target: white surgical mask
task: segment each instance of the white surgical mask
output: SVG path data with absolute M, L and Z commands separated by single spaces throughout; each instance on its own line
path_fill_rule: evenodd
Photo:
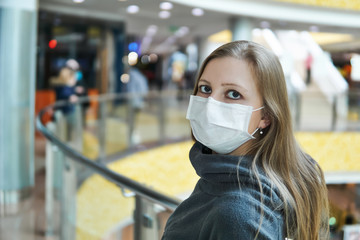
M 263 107 L 253 110 L 253 107 L 239 104 L 231 104 L 218 101 L 211 97 L 205 98 L 192 95 L 190 98 L 189 106 L 187 112 L 186 119 L 190 120 L 190 122 L 193 134 L 196 140 L 219 154 L 226 154 L 233 151 L 244 143 L 251 139 L 254 139 L 253 134 L 259 129 L 257 129 L 251 134 L 248 133 L 248 129 L 252 113 L 254 111 L 262 109 Z

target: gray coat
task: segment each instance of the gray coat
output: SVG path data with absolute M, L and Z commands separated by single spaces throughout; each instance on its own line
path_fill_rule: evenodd
M 162 240 L 214 240 L 253 239 L 259 227 L 261 212 L 261 207 L 263 210 L 263 215 L 258 240 L 271 240 L 286 239 L 283 235 L 284 219 L 282 208 L 282 201 L 278 192 L 259 168 L 261 181 L 263 190 L 263 204 L 261 204 L 259 187 L 256 181 L 251 176 L 250 169 L 252 158 L 248 156 L 241 157 L 240 165 L 238 165 L 239 157 L 226 155 L 219 155 L 211 154 L 211 150 L 196 142 L 190 152 L 190 160 L 200 178 L 191 196 L 183 202 L 180 205 L 168 220 Z M 240 180 L 241 186 L 238 185 L 238 176 Z

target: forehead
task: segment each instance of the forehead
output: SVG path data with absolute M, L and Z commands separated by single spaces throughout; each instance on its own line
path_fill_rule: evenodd
M 248 90 L 257 90 L 256 82 L 257 83 L 253 73 L 252 68 L 245 60 L 233 58 L 234 57 L 222 57 L 213 59 L 208 63 L 204 69 L 203 73 L 201 74 L 200 79 L 204 79 L 214 84 L 240 84 Z

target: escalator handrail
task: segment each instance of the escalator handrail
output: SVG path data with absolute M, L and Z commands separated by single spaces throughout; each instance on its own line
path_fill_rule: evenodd
M 179 199 L 173 198 L 153 190 L 121 174 L 115 172 L 109 169 L 102 164 L 91 160 L 81 154 L 62 142 L 59 138 L 53 135 L 43 124 L 41 120 L 43 115 L 48 111 L 59 104 L 55 103 L 46 107 L 40 111 L 36 119 L 36 126 L 39 131 L 50 141 L 64 152 L 71 159 L 91 169 L 95 172 L 99 174 L 110 181 L 121 187 L 129 190 L 142 197 L 143 197 L 168 209 L 174 211 L 181 201 Z

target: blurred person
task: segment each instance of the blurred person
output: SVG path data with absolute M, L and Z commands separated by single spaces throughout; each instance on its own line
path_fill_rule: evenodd
M 71 102 L 69 103 L 73 103 L 77 102 L 78 98 L 76 94 L 75 88 L 76 82 L 75 72 L 71 69 L 67 67 L 63 67 L 59 72 L 59 74 L 57 80 L 54 84 L 56 84 L 54 89 L 55 91 L 56 97 L 56 101 L 60 101 L 63 100 Z M 65 115 L 71 113 L 73 110 L 73 105 L 68 104 L 59 108 Z
M 76 81 L 75 90 L 75 92 L 78 97 L 82 97 L 87 96 L 87 89 L 85 86 L 84 80 L 83 79 L 83 75 L 80 69 L 80 65 L 77 61 L 73 59 L 66 60 L 65 67 L 70 69 L 74 72 Z
M 129 81 L 126 86 L 127 93 L 130 93 L 129 102 L 131 109 L 129 116 L 130 117 L 129 121 L 129 125 L 130 143 L 137 143 L 140 141 L 139 136 L 134 130 L 135 128 L 136 117 L 141 110 L 145 107 L 144 99 L 144 95 L 148 93 L 149 88 L 148 84 L 148 80 L 144 74 L 136 67 L 131 66 L 129 70 Z
M 70 69 L 74 71 L 76 81 L 75 88 L 75 92 L 76 96 L 81 98 L 83 97 L 87 97 L 88 95 L 88 89 L 84 80 L 83 75 L 83 74 L 80 68 L 80 64 L 74 59 L 70 59 L 66 61 L 65 66 Z M 86 123 L 86 112 L 89 106 L 90 106 L 90 102 L 89 101 L 85 101 L 81 103 L 82 121 L 84 127 Z
M 283 70 L 277 57 L 261 45 L 248 41 L 235 41 L 219 47 L 206 58 L 200 70 L 189 105 L 186 118 L 190 120 L 193 135 L 195 142 L 189 153 L 190 160 L 200 178 L 189 198 L 182 202 L 168 220 L 162 240 L 191 239 L 205 240 L 226 239 L 290 239 L 303 240 L 328 239 L 328 199 L 324 175 L 319 165 L 299 147 L 294 137 Z
M 76 79 L 75 72 L 71 69 L 67 67 L 63 67 L 59 72 L 59 74 L 53 84 L 55 84 L 54 89 L 56 97 L 56 101 L 67 101 L 63 105 L 55 108 L 56 110 L 60 110 L 66 118 L 67 126 L 66 139 L 69 140 L 71 139 L 71 134 L 73 131 L 75 120 L 75 116 L 74 112 L 75 108 L 74 103 L 78 102 L 78 97 L 76 93 L 76 89 L 75 87 L 76 83 Z M 54 119 L 55 121 L 58 119 Z
M 306 85 L 309 85 L 311 82 L 311 71 L 313 60 L 312 54 L 309 51 L 305 60 L 306 74 Z
M 183 48 L 182 48 L 172 54 L 170 59 L 168 71 L 170 76 L 171 76 L 171 82 L 176 85 L 177 91 L 177 98 L 181 101 L 182 91 L 185 90 L 186 84 L 185 75 L 187 63 L 187 56 L 184 51 Z
M 185 89 L 187 90 L 192 89 L 194 88 L 196 73 L 195 71 L 187 70 L 187 72 L 186 70 L 184 74 L 185 84 Z
M 128 87 L 126 88 L 128 93 L 131 93 L 132 97 L 130 99 L 130 103 L 133 108 L 137 111 L 140 111 L 144 106 L 144 102 L 143 95 L 148 93 L 149 88 L 148 85 L 148 80 L 144 74 L 136 67 L 130 67 L 129 72 L 129 81 L 126 86 Z

